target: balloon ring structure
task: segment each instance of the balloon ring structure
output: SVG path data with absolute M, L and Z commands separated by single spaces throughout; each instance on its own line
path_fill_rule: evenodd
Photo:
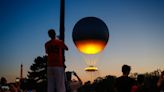
M 76 46 L 79 51 L 85 54 L 96 54 L 102 51 L 105 47 L 108 41 L 109 37 L 109 32 L 107 27 L 105 23 L 100 19 L 96 17 L 86 17 L 81 19 L 75 24 L 75 25 L 73 29 L 72 37 L 74 42 Z

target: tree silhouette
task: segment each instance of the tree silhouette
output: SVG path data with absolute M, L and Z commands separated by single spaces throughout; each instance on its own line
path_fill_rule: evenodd
M 95 79 L 92 85 L 94 85 L 94 92 L 115 92 L 115 88 L 114 90 L 115 87 L 114 87 L 116 76 L 108 75 L 107 76 L 103 78 L 101 77 L 97 77 L 99 78 Z
M 43 56 L 43 57 L 38 56 L 34 61 L 34 63 L 30 66 L 30 70 L 32 71 L 29 71 L 27 77 L 28 75 L 28 79 L 32 80 L 36 83 L 40 83 L 46 81 L 47 81 L 47 56 Z

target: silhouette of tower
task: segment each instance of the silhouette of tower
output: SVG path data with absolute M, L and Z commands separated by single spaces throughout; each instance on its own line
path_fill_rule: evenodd
M 20 79 L 24 78 L 23 77 L 23 65 L 21 63 L 20 72 Z

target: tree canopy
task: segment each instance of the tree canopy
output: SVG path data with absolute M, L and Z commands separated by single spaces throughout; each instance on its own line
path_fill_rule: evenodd
M 47 56 L 42 56 L 44 57 L 37 56 L 39 57 L 35 58 L 34 62 L 30 67 L 30 72 L 29 70 L 27 77 L 28 75 L 28 79 L 35 81 L 37 83 L 42 82 L 47 80 Z

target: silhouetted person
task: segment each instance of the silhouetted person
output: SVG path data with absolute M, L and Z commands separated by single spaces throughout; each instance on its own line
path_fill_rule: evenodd
M 157 86 L 160 92 L 164 92 L 164 71 L 160 73 L 162 74 L 161 75 L 157 83 Z
M 82 81 L 79 77 L 75 72 L 66 72 L 67 82 L 69 88 L 69 92 L 77 92 L 77 91 L 82 85 Z M 78 79 L 76 80 L 72 80 L 72 75 L 73 75 Z
M 0 84 L 0 86 L 7 85 L 7 81 L 5 77 L 1 77 Z
M 137 76 L 137 80 L 136 85 L 133 86 L 131 92 L 149 92 L 147 86 L 145 84 L 145 76 L 142 74 L 141 74 Z
M 131 67 L 127 65 L 123 65 L 122 68 L 122 73 L 124 74 L 116 79 L 116 85 L 115 83 L 116 89 L 116 91 L 119 92 L 130 92 L 133 85 L 134 85 L 135 81 L 135 80 L 129 77 L 128 76 L 130 72 L 131 68 Z
M 8 92 L 9 91 L 9 87 L 7 83 L 7 81 L 5 77 L 1 77 L 0 84 L 0 91 L 4 92 Z
M 64 69 L 63 56 L 62 52 L 63 48 L 64 50 L 68 50 L 68 48 L 64 43 L 63 41 L 56 39 L 56 35 L 55 30 L 51 29 L 48 32 L 48 34 L 51 39 L 52 40 L 50 40 L 45 44 L 45 48 L 46 52 L 48 55 L 48 65 L 47 69 L 48 83 L 48 92 L 66 92 L 65 83 L 64 72 L 65 74 Z

